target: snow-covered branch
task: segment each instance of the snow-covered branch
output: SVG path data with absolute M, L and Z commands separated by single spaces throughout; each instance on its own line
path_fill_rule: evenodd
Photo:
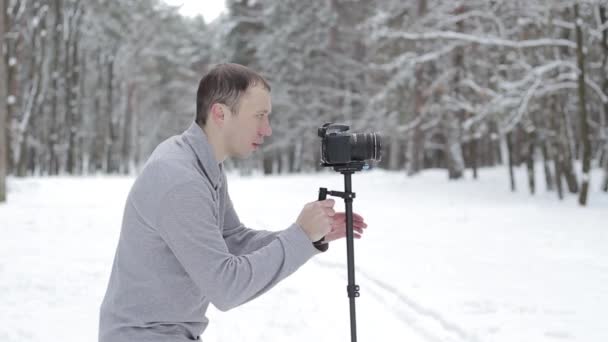
M 508 48 L 522 49 L 527 48 L 550 47 L 565 47 L 575 49 L 577 44 L 569 40 L 553 38 L 548 38 L 516 41 L 492 36 L 482 36 L 465 33 L 450 31 L 441 31 L 416 33 L 395 31 L 386 30 L 373 34 L 374 38 L 379 39 L 385 38 L 392 39 L 398 38 L 402 39 L 415 41 L 420 40 L 457 40 L 489 46 L 496 46 Z

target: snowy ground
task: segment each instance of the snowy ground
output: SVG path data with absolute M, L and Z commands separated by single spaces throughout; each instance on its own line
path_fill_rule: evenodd
M 364 215 L 370 227 L 362 240 L 356 242 L 357 282 L 362 289 L 357 304 L 359 341 L 565 341 L 608 342 L 608 194 L 600 193 L 594 183 L 588 208 L 579 208 L 573 195 L 563 202 L 543 190 L 533 198 L 525 191 L 509 193 L 505 169 L 481 170 L 481 179 L 448 182 L 444 172 L 430 171 L 409 179 L 400 174 L 375 171 L 354 175 L 353 188 L 356 193 L 355 211 Z M 119 232 L 123 203 L 133 179 L 116 177 L 84 178 L 37 178 L 9 180 L 9 203 L 0 207 L 0 342 L 32 341 L 59 342 L 96 341 L 98 309 L 104 293 Z M 340 240 L 266 295 L 227 313 L 212 309 L 208 312 L 211 322 L 203 341 L 350 341 L 344 240 Z M 341 174 L 238 178 L 230 175 L 230 191 L 242 221 L 252 228 L 282 229 L 295 220 L 302 203 L 314 200 L 321 185 L 337 191 L 343 187 Z M 523 170 L 518 185 L 524 189 Z M 591 180 L 599 181 L 597 172 Z

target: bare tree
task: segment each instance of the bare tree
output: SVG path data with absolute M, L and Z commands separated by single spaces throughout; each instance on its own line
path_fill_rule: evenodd
M 5 44 L 5 17 L 6 13 L 5 0 L 0 0 L 0 202 L 6 201 L 6 182 L 7 164 L 8 160 L 7 155 L 7 135 L 6 133 L 8 129 L 7 119 L 7 110 L 6 101 L 7 97 L 6 90 L 7 81 L 5 77 L 6 73 Z
M 608 13 L 606 5 L 600 5 L 599 7 L 600 25 L 605 28 L 601 31 L 602 37 L 601 42 L 603 58 L 602 59 L 601 70 L 604 70 L 601 73 L 603 79 L 602 82 L 603 93 L 608 94 L 608 26 L 607 28 L 608 20 Z M 604 123 L 600 129 L 604 147 L 603 159 L 604 175 L 601 187 L 604 192 L 608 192 L 608 101 L 605 101 L 603 105 L 603 111 L 600 122 Z
M 527 168 L 530 192 L 540 189 L 534 179 L 535 164 L 541 161 L 548 189 L 561 198 L 575 192 L 585 204 L 589 194 L 589 173 L 596 164 L 606 169 L 603 188 L 608 190 L 608 31 L 605 3 L 564 0 L 559 1 L 427 0 L 408 1 L 296 0 L 229 1 L 230 14 L 208 26 L 200 19 L 185 19 L 163 1 L 135 0 L 87 0 L 4 0 L 4 71 L 1 75 L 5 96 L 8 173 L 14 175 L 99 172 L 120 173 L 134 172 L 159 141 L 182 130 L 193 120 L 195 83 L 211 64 L 226 61 L 241 62 L 261 71 L 273 85 L 273 136 L 262 152 L 248 162 L 235 162 L 226 167 L 258 169 L 268 173 L 316 170 L 320 161 L 315 127 L 325 122 L 347 122 L 356 131 L 380 131 L 385 137 L 385 154 L 380 166 L 413 174 L 428 168 L 443 168 L 451 179 L 458 179 L 468 167 L 479 177 L 481 168 L 502 163 L 509 171 L 513 191 L 518 168 Z M 577 180 L 578 163 L 583 165 L 582 183 Z
M 579 198 L 579 204 L 586 205 L 588 193 L 590 178 L 591 150 L 587 109 L 585 75 L 585 54 L 583 44 L 583 39 L 582 26 L 583 20 L 579 13 L 579 5 L 577 2 L 574 7 L 576 31 L 577 53 L 578 77 L 578 86 L 579 106 L 581 137 L 583 148 L 583 154 L 582 181 L 581 190 Z

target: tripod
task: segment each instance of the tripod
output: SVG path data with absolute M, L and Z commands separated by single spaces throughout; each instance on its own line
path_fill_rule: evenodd
M 346 232 L 347 254 L 347 263 L 348 279 L 347 292 L 350 304 L 350 316 L 351 342 L 357 342 L 356 325 L 356 321 L 355 298 L 360 297 L 359 286 L 355 284 L 354 247 L 353 213 L 352 204 L 356 194 L 352 192 L 351 175 L 357 171 L 361 171 L 365 163 L 363 162 L 353 162 L 348 164 L 333 166 L 335 171 L 339 172 L 344 175 L 344 183 L 345 187 L 344 192 L 334 191 L 329 191 L 325 188 L 320 188 L 319 193 L 318 200 L 325 200 L 328 195 L 343 198 L 345 203 L 346 215 Z M 328 244 L 322 239 L 313 243 L 317 248 L 325 252 L 328 248 Z

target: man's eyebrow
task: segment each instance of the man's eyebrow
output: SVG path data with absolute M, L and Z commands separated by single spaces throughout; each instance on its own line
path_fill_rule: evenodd
M 271 114 L 271 111 L 265 109 L 257 111 L 257 113 L 264 113 Z

